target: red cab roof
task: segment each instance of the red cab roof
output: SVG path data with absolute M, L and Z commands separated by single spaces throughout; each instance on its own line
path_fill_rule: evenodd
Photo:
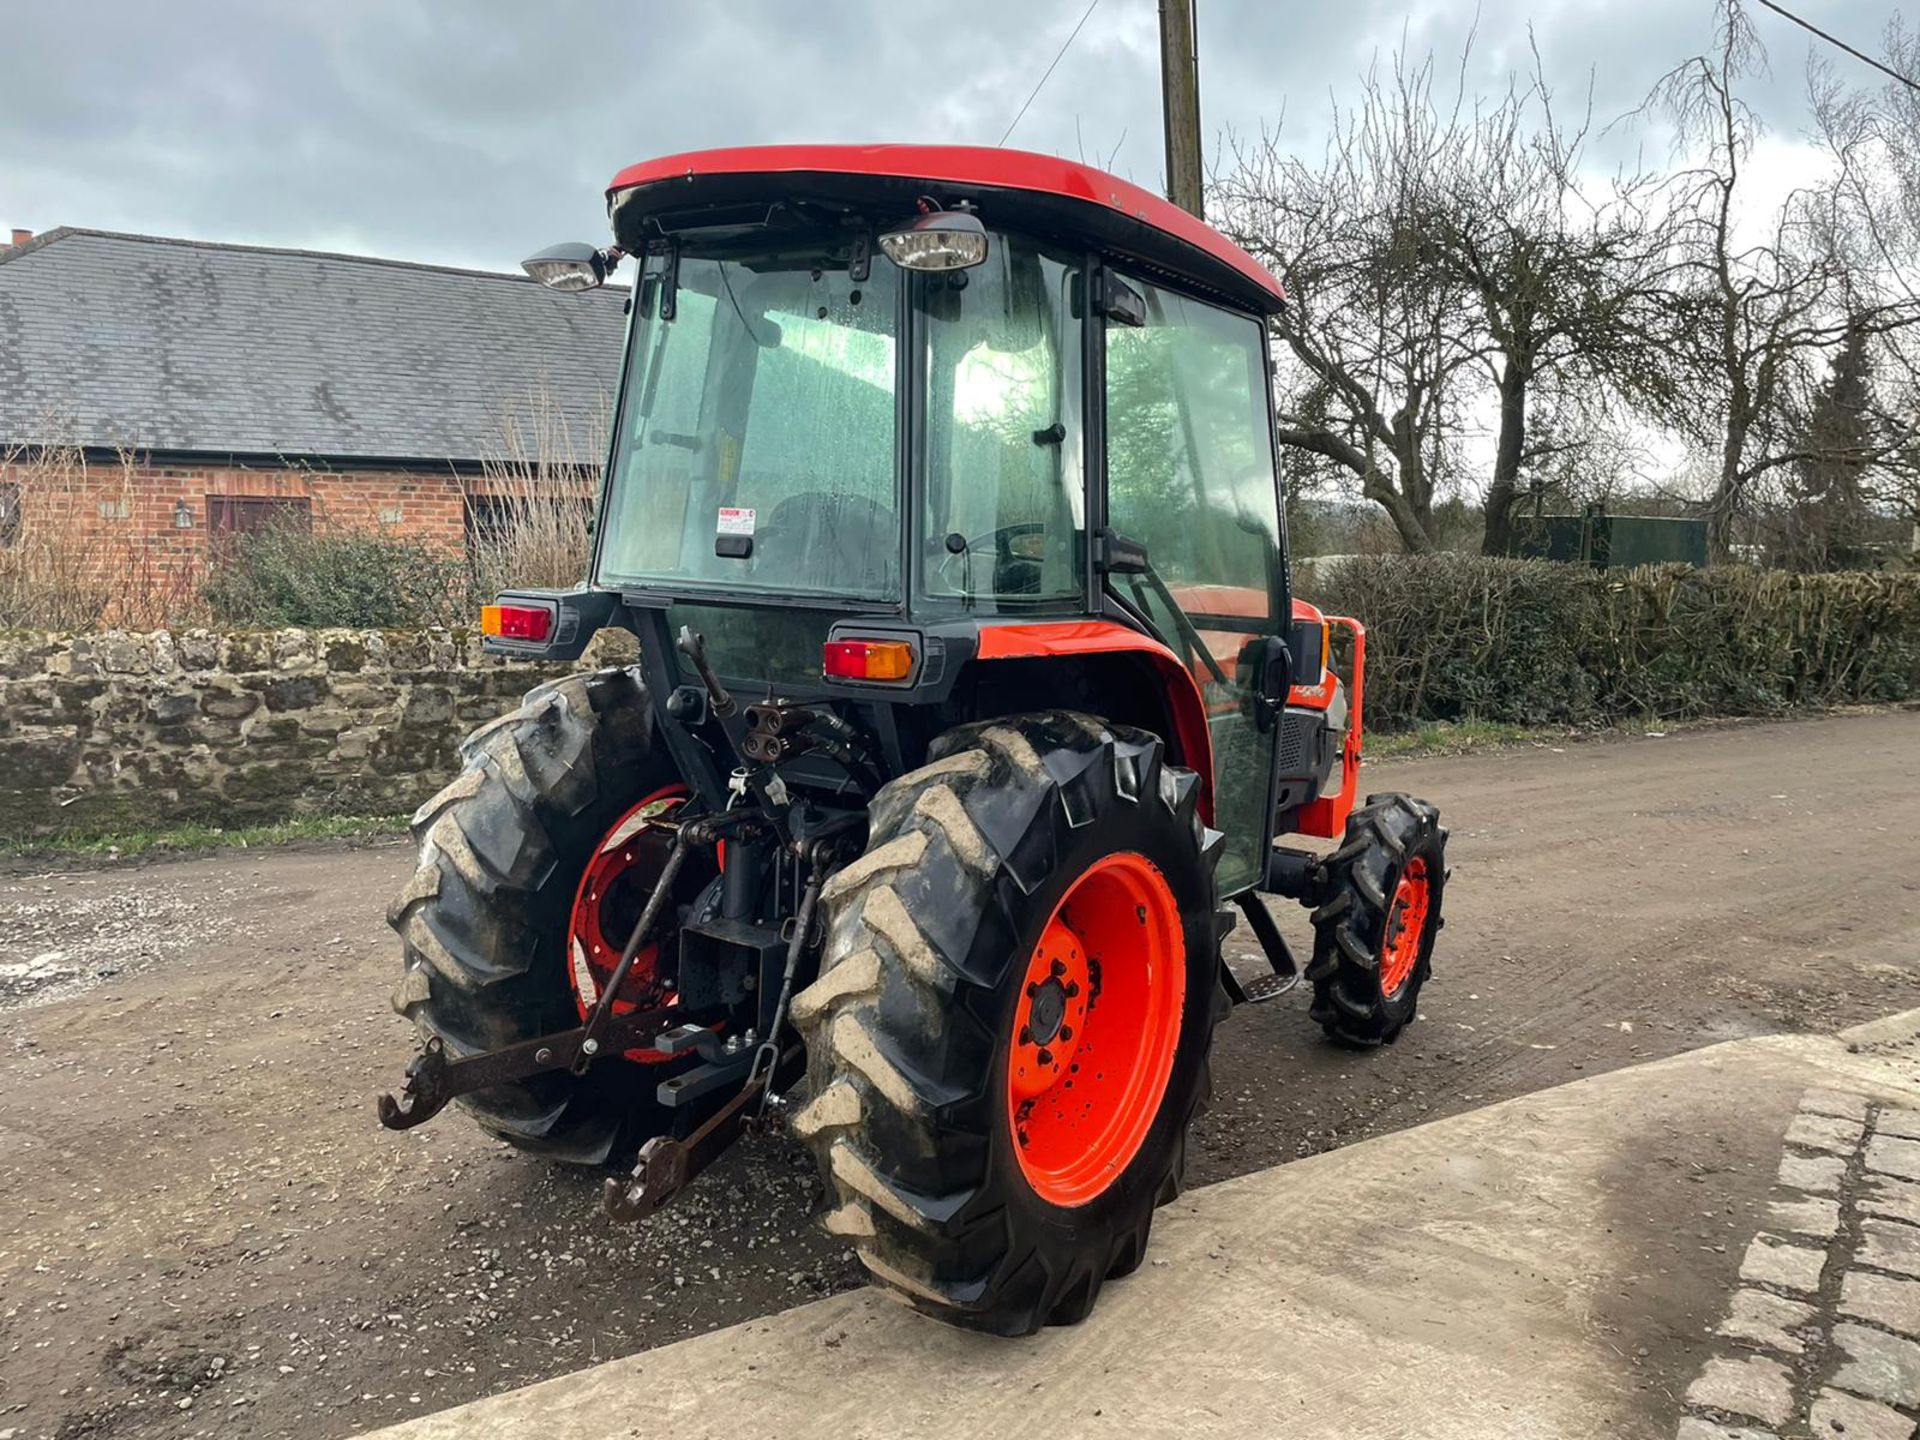
M 1210 226 L 1161 197 L 1098 169 L 1054 156 L 1016 150 L 971 146 L 886 145 L 768 145 L 687 152 L 637 163 L 619 172 L 609 188 L 609 196 L 629 189 L 703 177 L 801 173 L 872 177 L 1034 193 L 1097 207 L 1148 228 L 1230 270 L 1271 306 L 1285 298 L 1279 282 L 1265 267 Z

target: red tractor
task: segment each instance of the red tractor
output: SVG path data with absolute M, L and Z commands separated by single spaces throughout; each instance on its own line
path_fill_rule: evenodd
M 876 1280 L 941 1319 L 1007 1334 L 1080 1319 L 1105 1283 L 1141 1264 L 1154 1209 L 1180 1189 L 1188 1130 L 1208 1098 L 1212 1031 L 1234 1003 L 1270 999 L 1302 977 L 1264 901 L 1279 894 L 1312 906 L 1311 1016 L 1339 1041 L 1391 1041 L 1413 1016 L 1441 918 L 1445 836 L 1432 805 L 1393 793 L 1357 801 L 1365 631 L 1292 598 L 1276 468 L 1266 321 L 1284 302 L 1269 272 L 1201 221 L 1116 177 L 1055 158 L 996 148 L 757 147 L 672 156 L 626 169 L 607 191 L 614 246 L 560 246 L 526 262 L 530 275 L 562 291 L 601 285 L 625 256 L 638 259 L 625 364 L 586 585 L 504 594 L 482 617 L 493 654 L 572 662 L 603 626 L 637 634 L 640 663 L 551 681 L 465 742 L 462 774 L 414 817 L 420 867 L 390 911 L 406 952 L 397 1003 L 425 1040 L 384 1123 L 409 1127 L 457 1098 L 485 1129 L 535 1154 L 594 1166 L 639 1157 L 606 1194 L 616 1218 L 651 1214 L 745 1129 L 784 1122 L 816 1152 L 830 1196 L 824 1226 L 849 1241 Z M 1222 958 L 1238 911 L 1272 969 L 1242 978 Z M 1337 841 L 1320 850 L 1275 845 L 1289 834 Z

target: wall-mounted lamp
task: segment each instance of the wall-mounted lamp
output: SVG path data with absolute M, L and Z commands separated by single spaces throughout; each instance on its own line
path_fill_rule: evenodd
M 182 499 L 176 502 L 173 513 L 173 523 L 175 528 L 179 530 L 186 530 L 194 528 L 194 516 L 192 508 L 188 501 Z

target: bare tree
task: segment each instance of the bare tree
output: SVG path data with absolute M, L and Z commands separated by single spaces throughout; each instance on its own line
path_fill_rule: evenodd
M 1758 485 L 1781 480 L 1782 470 L 1820 458 L 1807 446 L 1805 424 L 1817 387 L 1851 337 L 1872 340 L 1902 331 L 1920 317 L 1912 298 L 1888 290 L 1882 268 L 1859 265 L 1857 247 L 1837 242 L 1848 233 L 1848 207 L 1835 201 L 1855 179 L 1845 174 L 1820 189 L 1794 193 L 1764 225 L 1742 224 L 1749 158 L 1762 127 L 1738 92 L 1741 81 L 1764 64 L 1764 56 L 1740 0 L 1720 0 L 1715 50 L 1684 61 L 1665 76 L 1650 96 L 1650 106 L 1673 121 L 1681 163 L 1669 185 L 1676 216 L 1675 356 L 1686 369 L 1692 399 L 1679 413 L 1693 417 L 1688 428 L 1717 458 L 1714 486 L 1705 506 L 1712 550 L 1723 558 L 1731 547 L 1735 523 Z
M 1587 121 L 1567 130 L 1558 121 L 1536 57 L 1534 79 L 1488 101 L 1468 101 L 1464 84 L 1447 107 L 1434 97 L 1432 59 L 1414 68 L 1395 56 L 1389 80 L 1370 74 L 1357 110 L 1335 115 L 1333 139 L 1317 167 L 1285 154 L 1270 135 L 1215 186 L 1237 239 L 1275 266 L 1292 298 L 1279 330 L 1293 365 L 1281 392 L 1282 442 L 1314 452 L 1359 478 L 1363 494 L 1388 510 L 1410 551 L 1432 548 L 1434 496 L 1447 489 L 1485 492 L 1484 552 L 1505 553 L 1524 470 L 1552 454 L 1529 440 L 1529 409 L 1542 398 L 1551 410 L 1578 393 L 1592 406 L 1600 392 L 1626 394 L 1657 408 L 1670 402 L 1672 386 L 1660 330 L 1667 243 L 1649 176 L 1624 172 L 1596 184 L 1582 175 Z M 1490 408 L 1498 416 L 1491 475 L 1470 475 L 1459 442 L 1469 420 Z
M 1809 86 L 1818 133 L 1833 159 L 1834 178 L 1824 212 L 1828 243 L 1846 256 L 1855 273 L 1874 276 L 1881 291 L 1910 308 L 1920 304 L 1920 91 L 1905 83 L 1889 83 L 1875 90 L 1844 87 L 1834 67 L 1818 61 L 1810 67 Z M 1920 543 L 1920 325 L 1890 326 L 1874 337 L 1856 363 L 1872 375 L 1871 389 L 1857 402 L 1869 420 L 1841 431 L 1856 436 L 1852 454 L 1824 457 L 1824 470 L 1847 463 L 1854 471 L 1866 506 L 1914 527 L 1915 540 Z M 1884 33 L 1882 60 L 1896 72 L 1920 82 L 1920 40 L 1897 16 Z M 1828 384 L 1839 387 L 1845 352 Z
M 1596 503 L 1615 510 L 1627 505 L 1645 509 L 1667 473 L 1663 431 L 1648 424 L 1647 410 L 1625 403 L 1616 393 L 1600 385 L 1579 386 L 1557 383 L 1545 389 L 1545 404 L 1530 408 L 1527 418 L 1527 462 L 1524 485 L 1518 489 L 1508 519 L 1509 528 L 1533 506 L 1564 514 Z
M 1588 118 L 1570 131 L 1559 125 L 1537 52 L 1533 82 L 1526 91 L 1511 88 L 1501 102 L 1459 130 L 1422 223 L 1434 260 L 1472 295 L 1498 413 L 1494 464 L 1485 490 L 1484 554 L 1507 553 L 1523 471 L 1553 459 L 1557 440 L 1534 435 L 1528 409 L 1544 385 L 1549 408 L 1582 411 L 1590 429 L 1617 396 L 1663 414 L 1674 401 L 1673 376 L 1666 357 L 1663 318 L 1668 237 L 1651 176 L 1626 170 L 1598 183 L 1582 175 Z
M 1473 307 L 1465 286 L 1435 263 L 1416 217 L 1446 158 L 1452 126 L 1433 102 L 1431 61 L 1411 70 L 1396 56 L 1390 78 L 1370 72 L 1357 110 L 1334 112 L 1332 133 L 1320 162 L 1311 165 L 1286 150 L 1271 131 L 1252 147 L 1236 145 L 1234 167 L 1214 180 L 1213 192 L 1223 227 L 1278 274 L 1290 299 L 1276 326 L 1286 364 L 1279 398 L 1281 443 L 1309 452 L 1358 481 L 1362 495 L 1385 509 L 1409 552 L 1434 550 L 1433 511 L 1462 422 L 1461 402 L 1483 357 L 1473 341 Z

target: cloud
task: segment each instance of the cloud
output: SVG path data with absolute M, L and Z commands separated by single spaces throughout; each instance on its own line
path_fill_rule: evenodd
M 62 224 L 356 251 L 504 268 L 555 238 L 603 234 L 602 188 L 620 166 L 645 156 L 713 145 L 800 140 L 996 141 L 1081 15 L 1082 0 L 977 0 L 965 7 L 858 0 L 740 0 L 704 5 L 608 0 L 302 0 L 265 7 L 254 0 L 101 0 L 88 6 L 11 4 L 0 78 L 0 223 L 43 229 Z M 1215 154 L 1226 132 L 1254 133 L 1286 116 L 1286 142 L 1316 149 L 1331 100 L 1352 95 L 1357 74 L 1400 42 L 1435 51 L 1450 77 L 1470 29 L 1476 35 L 1468 87 L 1499 88 L 1511 70 L 1530 66 L 1529 28 L 1566 103 L 1593 93 L 1596 117 L 1606 121 L 1635 105 L 1662 69 L 1710 42 L 1712 9 L 1706 0 L 1481 0 L 1477 12 L 1458 0 L 1306 6 L 1267 0 L 1199 0 L 1203 117 Z M 1154 187 L 1162 174 L 1155 0 L 1102 0 L 1010 142 L 1102 163 Z M 1762 13 L 1775 68 L 1749 92 L 1774 129 L 1791 139 L 1803 123 L 1802 76 L 1808 36 Z M 1819 23 L 1871 45 L 1893 12 L 1874 0 L 1828 0 Z

